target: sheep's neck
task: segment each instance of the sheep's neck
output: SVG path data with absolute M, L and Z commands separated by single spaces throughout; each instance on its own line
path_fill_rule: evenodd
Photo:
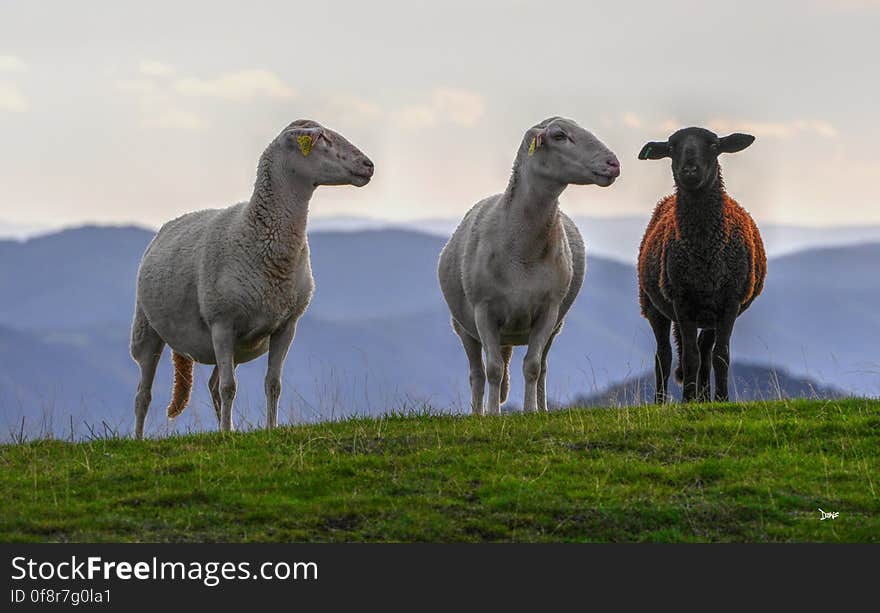
M 293 273 L 299 262 L 299 257 L 306 242 L 306 230 L 309 202 L 315 187 L 306 182 L 279 179 L 271 157 L 265 153 L 259 165 L 254 191 L 245 213 L 247 226 L 254 235 L 257 246 L 255 253 L 261 260 L 261 264 L 270 276 L 285 280 Z
M 724 225 L 723 213 L 724 209 L 724 197 L 723 186 L 719 179 L 703 189 L 695 191 L 677 190 L 676 195 L 676 217 L 681 238 L 695 247 L 704 246 L 708 249 L 715 250 L 719 247 L 717 238 Z
M 551 252 L 562 228 L 560 219 L 558 198 L 567 185 L 531 177 L 519 176 L 515 173 L 502 198 L 506 213 L 505 219 L 509 236 L 508 248 L 521 260 L 528 261 L 544 258 Z

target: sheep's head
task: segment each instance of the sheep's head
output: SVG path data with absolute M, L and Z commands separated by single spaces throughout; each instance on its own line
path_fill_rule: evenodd
M 544 121 L 526 132 L 521 148 L 520 159 L 527 171 L 547 180 L 563 184 L 589 185 L 594 184 L 604 187 L 611 185 L 620 174 L 620 166 L 617 157 L 600 141 L 592 134 L 571 120 L 555 117 Z
M 639 153 L 639 159 L 660 159 L 668 157 L 672 159 L 672 171 L 677 188 L 689 191 L 696 191 L 715 184 L 718 177 L 718 156 L 722 153 L 734 153 L 742 150 L 751 145 L 755 137 L 747 134 L 735 133 L 721 138 L 709 130 L 696 127 L 690 127 L 676 131 L 666 142 L 648 142 Z
M 287 174 L 308 182 L 313 186 L 326 185 L 353 185 L 359 187 L 366 185 L 373 175 L 374 165 L 361 151 L 341 135 L 311 120 L 297 120 L 287 127 L 275 141 L 283 151 L 284 169 Z

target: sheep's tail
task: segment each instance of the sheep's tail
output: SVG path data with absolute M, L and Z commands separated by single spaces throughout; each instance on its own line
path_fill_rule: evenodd
M 677 363 L 674 372 L 674 378 L 677 383 L 681 384 L 683 380 L 682 353 L 682 344 L 680 331 L 677 324 L 673 321 L 672 328 L 673 337 L 676 348 Z
M 504 403 L 508 396 L 510 384 L 509 367 L 513 350 L 513 346 L 501 346 L 501 354 L 504 364 L 504 369 L 500 389 L 500 402 Z
M 181 414 L 189 402 L 192 388 L 193 378 L 193 360 L 186 356 L 173 351 L 172 354 L 174 369 L 174 382 L 172 399 L 167 409 L 167 414 L 169 419 L 175 418 Z

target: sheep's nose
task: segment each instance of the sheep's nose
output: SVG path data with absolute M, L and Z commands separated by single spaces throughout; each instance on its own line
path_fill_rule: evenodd
M 608 174 L 613 177 L 616 177 L 620 175 L 620 164 L 617 158 L 613 155 L 606 158 L 605 162 L 608 168 Z
M 696 165 L 697 164 L 690 163 L 683 165 L 682 171 L 686 174 L 696 174 L 696 173 L 698 169 Z
M 363 165 L 369 175 L 372 175 L 374 171 L 374 165 L 372 161 L 368 158 L 364 157 L 361 161 L 362 167 Z

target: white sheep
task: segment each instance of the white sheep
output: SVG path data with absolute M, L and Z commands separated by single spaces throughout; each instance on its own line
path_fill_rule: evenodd
M 193 212 L 166 223 L 148 247 L 138 271 L 136 306 L 132 327 L 131 354 L 140 367 L 140 380 L 135 401 L 135 437 L 142 438 L 156 367 L 166 342 L 172 349 L 175 374 L 173 397 L 168 407 L 169 419 L 181 414 L 189 399 L 194 361 L 216 365 L 208 383 L 221 430 L 233 430 L 232 411 L 236 388 L 234 367 L 269 352 L 265 384 L 268 429 L 276 426 L 283 364 L 294 335 L 297 321 L 309 304 L 314 289 L 306 230 L 308 203 L 318 185 L 367 185 L 373 173 L 373 164 L 361 151 L 340 135 L 310 120 L 298 120 L 289 125 L 270 143 L 260 158 L 254 190 L 250 200 L 227 208 Z
M 548 350 L 582 284 L 585 271 L 585 248 L 580 234 L 572 220 L 559 210 L 558 197 L 569 184 L 610 186 L 620 173 L 619 160 L 598 139 L 571 120 L 556 117 L 545 120 L 527 131 L 520 146 L 506 192 L 479 201 L 465 216 L 439 257 L 439 283 L 452 315 L 452 325 L 462 342 L 469 362 L 473 413 L 482 414 L 486 378 L 489 383 L 488 414 L 498 414 L 509 390 L 509 362 L 514 345 L 529 345 L 522 368 L 525 380 L 524 412 L 546 411 L 546 375 Z M 481 352 L 486 351 L 486 369 Z

